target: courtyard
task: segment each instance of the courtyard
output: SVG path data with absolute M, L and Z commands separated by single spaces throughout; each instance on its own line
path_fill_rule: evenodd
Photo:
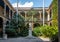
M 0 39 L 0 42 L 49 42 L 51 41 L 47 38 L 41 38 L 41 39 L 36 37 L 32 38 L 24 37 L 19 37 L 17 38 L 9 38 L 6 40 Z
M 58 9 L 57 4 L 58 6 L 57 0 L 49 0 L 51 1 L 45 0 L 47 1 L 43 0 L 44 1 L 40 0 L 39 2 L 37 1 L 30 1 L 32 0 L 28 1 L 26 0 L 26 2 L 25 2 L 21 0 L 22 1 L 18 0 L 13 1 L 9 0 L 1 0 L 0 3 L 0 42 L 58 42 L 58 19 L 57 21 L 58 17 Z

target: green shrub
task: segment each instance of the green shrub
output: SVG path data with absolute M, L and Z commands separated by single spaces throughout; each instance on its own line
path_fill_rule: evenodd
M 41 35 L 40 28 L 41 27 L 35 27 L 32 34 L 34 36 L 40 36 Z
M 29 26 L 27 24 L 24 28 L 20 28 L 21 32 L 20 30 L 20 36 L 24 37 L 29 35 L 28 34 Z
M 52 22 L 53 26 L 59 27 L 58 26 L 58 2 L 57 1 L 59 0 L 53 0 L 52 5 L 53 7 L 52 8 L 53 12 L 52 10 L 53 13 L 52 20 L 53 18 Z M 55 33 L 56 34 L 51 37 L 52 41 L 53 42 L 58 42 L 58 33 L 59 32 Z
M 46 26 L 42 26 L 40 29 L 40 31 L 41 31 L 43 36 L 51 37 L 57 33 L 58 31 L 58 30 L 57 26 L 50 26 L 44 25 Z
M 7 30 L 6 28 L 6 33 L 8 36 L 9 37 L 16 37 L 17 35 L 17 33 L 15 29 L 9 28 Z
M 6 33 L 8 37 L 13 37 L 22 36 L 26 36 L 28 33 L 27 34 L 28 30 L 28 26 L 25 27 L 25 25 L 24 18 L 20 15 L 16 16 L 18 15 L 14 14 L 13 19 L 9 20 L 6 24 Z M 18 22 L 17 23 L 16 18 L 18 18 Z M 10 22 L 9 23 L 9 21 L 10 21 Z M 20 30 L 19 31 L 19 29 L 20 29 Z
M 58 33 L 57 33 L 51 37 L 51 41 L 54 42 L 58 42 Z
M 52 26 L 44 25 L 46 26 L 42 26 L 34 28 L 33 33 L 35 34 L 33 35 L 41 36 L 41 35 L 46 37 L 50 37 L 51 39 L 52 36 L 57 34 L 58 33 L 58 29 L 57 26 Z

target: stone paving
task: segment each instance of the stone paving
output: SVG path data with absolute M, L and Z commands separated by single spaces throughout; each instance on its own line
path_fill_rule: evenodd
M 40 38 L 35 37 L 37 38 L 32 38 L 24 37 L 20 37 L 18 38 L 9 38 L 5 40 L 4 39 L 0 39 L 0 42 L 51 42 L 47 39 L 48 40 L 44 40 Z

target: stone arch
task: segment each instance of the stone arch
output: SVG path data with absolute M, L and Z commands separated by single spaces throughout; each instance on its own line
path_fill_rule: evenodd
M 3 34 L 3 19 L 4 18 L 0 17 L 0 34 L 1 38 Z
M 0 17 L 0 29 L 4 28 L 3 27 L 3 19 L 4 18 Z
M 8 20 L 8 19 L 2 16 L 0 16 L 0 24 L 1 22 L 0 26 L 1 24 L 3 29 L 3 25 L 6 20 Z
M 45 10 L 44 18 L 45 17 L 46 20 L 47 18 L 47 14 L 48 14 Z M 42 14 L 42 20 L 43 18 L 43 10 L 41 14 Z

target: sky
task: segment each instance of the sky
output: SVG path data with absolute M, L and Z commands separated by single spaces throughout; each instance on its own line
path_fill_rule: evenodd
M 18 3 L 18 7 L 43 7 L 43 4 L 43 0 L 18 0 L 19 2 Z M 9 0 L 10 4 L 11 3 L 13 7 L 17 7 L 17 0 Z M 44 4 L 46 4 L 44 6 L 47 7 L 49 7 L 52 1 L 53 0 L 45 0 Z

